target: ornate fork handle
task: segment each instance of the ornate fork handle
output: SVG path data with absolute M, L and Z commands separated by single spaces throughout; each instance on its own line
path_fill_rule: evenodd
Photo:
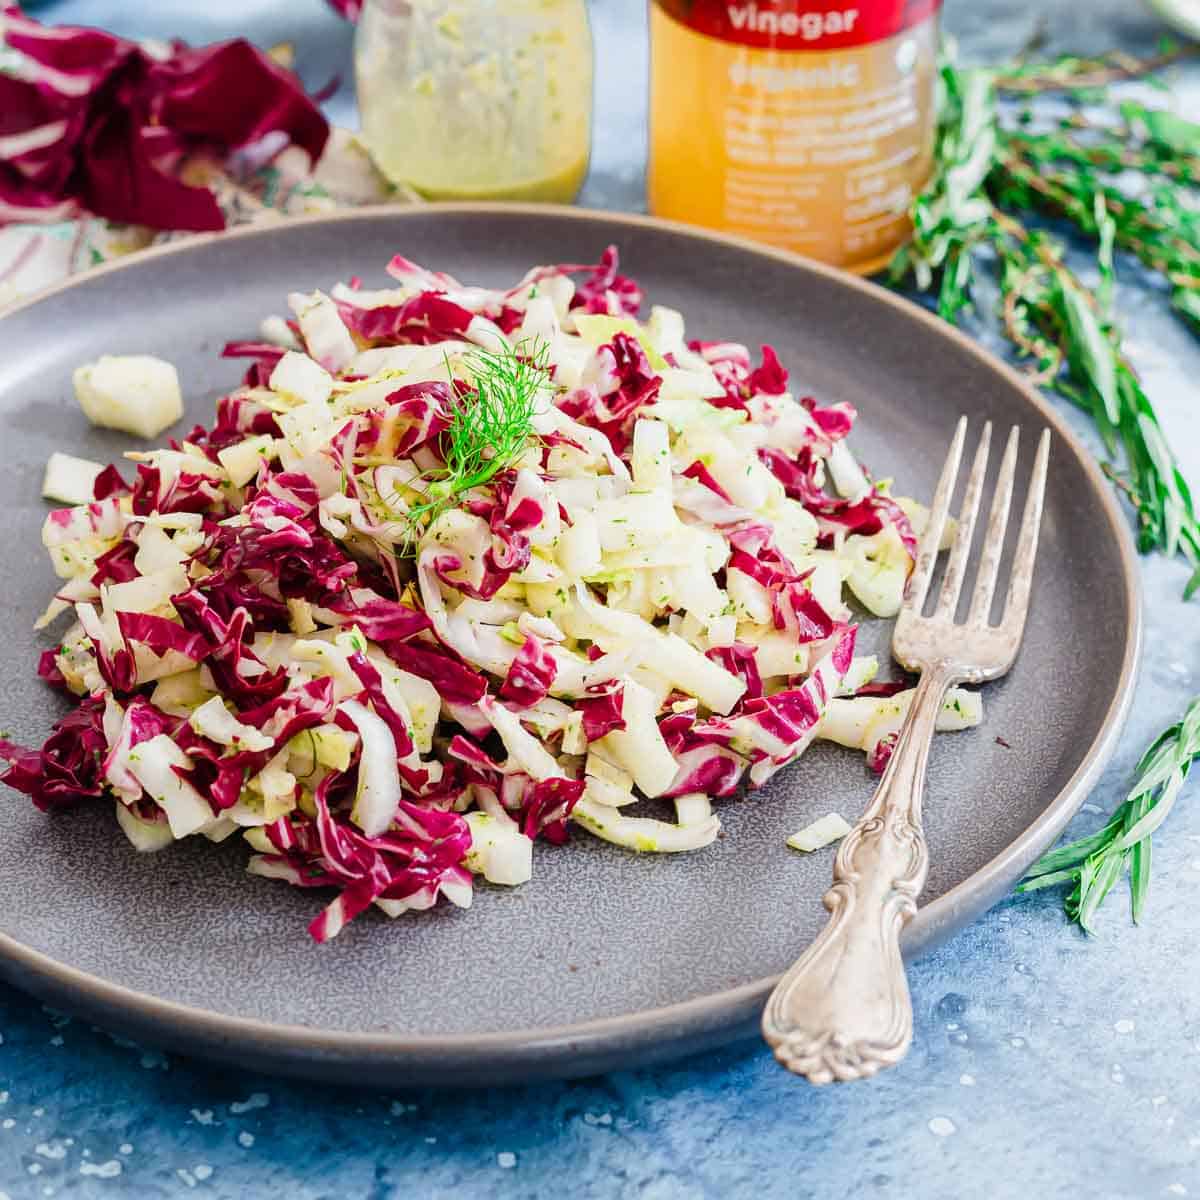
M 817 1084 L 867 1077 L 903 1058 L 912 1038 L 912 1009 L 899 946 L 900 931 L 912 917 L 927 874 L 928 850 L 920 819 L 927 760 L 937 715 L 953 676 L 947 667 L 936 667 L 923 673 L 885 773 L 863 817 L 841 844 L 834 865 L 834 883 L 822 900 L 832 917 L 820 935 L 781 980 L 768 1000 L 763 1019 L 763 1033 L 782 1065 Z

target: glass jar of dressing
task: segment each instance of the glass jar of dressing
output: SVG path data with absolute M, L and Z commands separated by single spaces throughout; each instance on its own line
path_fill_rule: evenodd
M 651 71 L 649 207 L 655 214 L 756 239 L 863 273 L 880 268 L 909 234 L 908 205 L 931 171 L 935 126 L 935 81 L 939 0 L 650 0 Z
M 593 48 L 585 0 L 367 0 L 358 25 L 355 50 L 357 89 L 364 141 L 385 176 L 433 200 L 521 200 L 569 203 L 576 198 L 589 165 L 592 107 Z

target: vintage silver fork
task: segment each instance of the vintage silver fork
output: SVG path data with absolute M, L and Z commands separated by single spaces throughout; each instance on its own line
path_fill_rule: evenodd
M 962 625 L 955 621 L 982 496 L 992 424 L 985 424 L 965 490 L 959 522 L 937 603 L 931 616 L 922 616 L 961 462 L 967 424 L 965 416 L 959 421 L 934 497 L 892 643 L 893 656 L 906 668 L 920 672 L 919 683 L 889 763 L 871 802 L 836 854 L 832 886 L 822 900 L 832 916 L 824 930 L 781 980 L 768 999 L 762 1022 L 763 1034 L 783 1066 L 817 1084 L 868 1077 L 902 1059 L 912 1039 L 912 1009 L 899 944 L 901 930 L 912 917 L 927 874 L 928 852 L 921 816 L 927 761 L 936 719 L 948 688 L 959 682 L 979 683 L 1003 676 L 1014 662 L 1024 631 L 1043 504 L 1050 440 L 1049 429 L 1040 438 L 1000 622 L 990 624 L 993 597 L 1000 570 L 1016 467 L 1019 431 L 1013 428 L 1001 463 L 968 616 Z

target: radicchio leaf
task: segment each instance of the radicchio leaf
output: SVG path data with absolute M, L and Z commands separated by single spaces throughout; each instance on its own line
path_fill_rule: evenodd
M 524 791 L 521 823 L 522 833 L 533 840 L 540 833 L 551 843 L 560 844 L 566 841 L 567 835 L 566 821 L 572 810 L 582 795 L 585 787 L 585 780 L 554 777 L 530 784 Z
M 589 743 L 598 739 L 615 730 L 625 730 L 626 724 L 623 714 L 624 696 L 624 683 L 617 681 L 607 684 L 597 685 L 590 689 L 588 694 L 576 702 L 575 707 L 581 713 L 584 736 Z
M 340 299 L 335 301 L 339 315 L 348 329 L 366 342 L 381 342 L 389 345 L 408 344 L 429 344 L 460 337 L 466 333 L 475 314 L 436 292 L 428 291 L 419 293 L 398 305 L 383 305 L 367 308 Z
M 548 695 L 554 681 L 557 667 L 556 661 L 547 644 L 535 635 L 527 635 L 511 665 L 500 689 L 500 696 L 518 706 L 523 708 L 537 703 Z
M 555 273 L 566 274 L 586 273 L 586 278 L 578 284 L 570 307 L 582 308 L 589 313 L 637 316 L 644 296 L 641 289 L 635 281 L 618 273 L 619 255 L 616 245 L 609 245 L 604 251 L 599 262 L 593 265 L 561 264 L 553 269 Z
M 43 811 L 69 806 L 82 800 L 99 798 L 102 794 L 101 762 L 106 749 L 103 727 L 104 699 L 99 696 L 89 696 L 80 701 L 77 707 L 58 721 L 40 750 L 26 749 L 6 739 L 0 739 L 0 758 L 8 760 L 8 766 L 0 775 L 0 780 L 17 790 L 29 795 L 37 807 Z
M 82 209 L 112 221 L 173 230 L 210 231 L 224 228 L 224 217 L 210 189 L 184 184 L 175 172 L 185 159 L 198 156 L 219 161 L 235 150 L 277 133 L 318 160 L 328 136 L 328 124 L 296 78 L 243 38 L 196 49 L 175 42 L 164 57 L 155 56 L 138 44 L 94 29 L 43 26 L 6 4 L 0 32 L 4 44 L 16 55 L 17 73 L 0 75 L 0 221 L 20 219 L 59 220 Z
M 388 655 L 399 667 L 434 684 L 443 699 L 463 705 L 474 705 L 486 693 L 487 685 L 483 675 L 445 647 L 431 645 L 425 642 L 413 640 L 399 643 L 386 643 L 384 647 Z

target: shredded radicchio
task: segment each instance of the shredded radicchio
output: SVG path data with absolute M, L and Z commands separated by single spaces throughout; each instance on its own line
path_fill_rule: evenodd
M 506 291 L 466 286 L 397 254 L 386 267 L 396 286 L 381 295 L 358 284 L 292 299 L 294 351 L 254 338 L 225 345 L 243 383 L 218 400 L 214 422 L 143 456 L 127 479 L 113 466 L 95 474 L 91 502 L 48 513 L 42 535 L 61 580 L 46 621 L 73 604 L 77 622 L 36 664 L 40 679 L 77 700 L 37 751 L 0 739 L 1 779 L 47 811 L 107 797 L 140 850 L 191 835 L 243 833 L 254 849 L 253 873 L 335 893 L 309 929 L 322 942 L 373 906 L 392 914 L 470 900 L 473 875 L 510 885 L 529 877 L 533 840 L 562 843 L 574 822 L 629 849 L 697 850 L 718 836 L 719 818 L 693 802 L 676 823 L 626 813 L 631 800 L 729 796 L 760 785 L 802 753 L 847 702 L 855 715 L 907 684 L 866 684 L 844 701 L 857 633 L 837 588 L 851 556 L 847 535 L 895 534 L 912 555 L 916 543 L 904 508 L 876 488 L 848 498 L 826 486 L 856 415 L 848 404 L 795 400 L 774 348 L 682 339 L 671 313 L 634 325 L 644 298 L 609 246 L 595 263 L 537 267 Z M 0 146 L 26 139 L 0 168 L 0 203 L 49 214 L 62 204 L 149 222 L 161 204 L 203 229 L 217 219 L 209 193 L 184 187 L 169 172 L 186 153 L 221 153 L 276 129 L 319 154 L 325 126 L 293 80 L 240 43 L 157 56 L 99 31 L 46 29 L 6 7 L 4 41 L 37 70 L 0 77 Z M 537 357 L 522 335 L 527 319 L 549 329 L 548 364 L 514 454 L 497 463 L 499 438 L 473 446 L 463 421 L 484 411 L 475 346 L 511 359 L 493 394 L 500 404 Z M 892 735 L 863 748 L 880 771 L 896 745 Z M 675 408 L 695 402 L 695 419 L 671 427 Z M 571 331 L 608 331 L 598 346 Z
M 190 157 L 224 160 L 232 151 L 261 142 L 268 134 L 280 135 L 318 160 L 328 137 L 328 124 L 296 78 L 243 38 L 196 49 L 176 41 L 162 54 L 96 29 L 43 26 L 9 3 L 0 10 L 0 39 L 14 57 L 15 69 L 0 73 L 0 221 L 57 221 L 86 212 L 118 222 L 172 230 L 207 231 L 224 229 L 225 219 L 210 189 L 183 183 L 177 169 Z

